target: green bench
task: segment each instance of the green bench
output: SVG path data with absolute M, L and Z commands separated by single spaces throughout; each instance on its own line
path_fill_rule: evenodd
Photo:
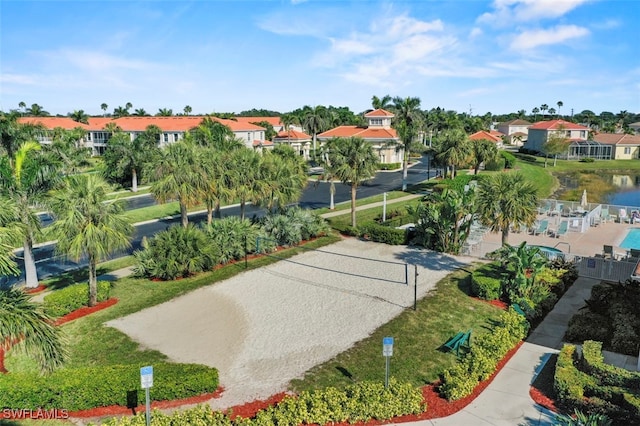
M 450 351 L 455 351 L 457 355 L 459 355 L 459 351 L 461 347 L 465 347 L 468 349 L 470 345 L 471 330 L 465 332 L 459 332 L 453 337 L 446 342 L 442 345 Z

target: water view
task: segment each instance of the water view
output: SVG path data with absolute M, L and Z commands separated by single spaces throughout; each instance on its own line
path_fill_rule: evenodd
M 599 173 L 575 173 L 559 174 L 558 177 L 561 187 L 555 198 L 579 201 L 583 189 L 587 189 L 589 201 L 607 204 L 634 207 L 640 207 L 640 175 L 636 172 L 627 174 L 617 173 L 597 172 Z

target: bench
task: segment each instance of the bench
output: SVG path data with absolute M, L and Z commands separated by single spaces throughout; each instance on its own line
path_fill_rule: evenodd
M 459 355 L 459 351 L 461 347 L 466 346 L 468 349 L 470 342 L 471 330 L 465 332 L 459 332 L 453 337 L 446 342 L 443 346 L 450 351 L 455 351 L 457 355 Z
M 522 309 L 518 304 L 512 304 L 511 306 L 516 312 L 524 317 L 526 317 L 526 315 L 524 311 Z

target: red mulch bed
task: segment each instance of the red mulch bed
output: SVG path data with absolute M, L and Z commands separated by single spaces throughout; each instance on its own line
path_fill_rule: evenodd
M 61 325 L 90 314 L 107 308 L 114 305 L 118 302 L 118 298 L 112 298 L 105 301 L 99 303 L 92 307 L 83 307 L 61 317 L 57 319 L 54 323 L 56 325 Z
M 509 305 L 505 302 L 497 299 L 495 300 L 488 300 L 482 299 L 475 297 L 473 297 L 473 299 L 490 304 L 494 306 L 504 310 L 508 310 Z
M 531 385 L 529 394 L 533 401 L 547 409 L 559 414 L 560 410 L 557 407 L 555 401 L 548 396 L 540 390 Z
M 26 293 L 32 295 L 43 292 L 43 291 L 47 290 L 47 287 L 45 285 L 41 284 L 34 288 L 29 288 L 24 290 Z
M 224 411 L 229 414 L 232 419 L 239 417 L 246 418 L 251 418 L 255 416 L 258 411 L 265 409 L 270 406 L 275 405 L 282 401 L 288 394 L 283 392 L 272 396 L 268 399 L 264 400 L 255 400 L 238 406 L 232 407 Z

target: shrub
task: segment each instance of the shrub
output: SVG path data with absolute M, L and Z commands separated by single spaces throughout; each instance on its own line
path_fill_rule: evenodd
M 500 150 L 500 156 L 504 159 L 505 163 L 505 168 L 507 169 L 511 169 L 515 166 L 516 158 L 514 155 L 507 151 L 502 150 L 501 152 Z
M 474 271 L 471 277 L 471 290 L 474 295 L 482 299 L 489 300 L 499 299 L 502 294 L 502 285 L 503 275 L 499 263 L 490 263 L 480 267 Z
M 505 162 L 504 158 L 496 158 L 496 159 L 489 161 L 488 160 L 485 164 L 485 170 L 490 171 L 500 171 L 504 169 L 505 167 Z
M 396 170 L 402 167 L 402 164 L 400 163 L 379 163 L 378 166 L 378 170 Z
M 219 253 L 219 262 L 224 264 L 241 258 L 245 255 L 245 251 L 249 253 L 255 252 L 258 238 L 261 238 L 260 243 L 260 252 L 272 250 L 276 245 L 260 227 L 247 219 L 242 219 L 236 216 L 231 216 L 222 219 L 214 220 L 211 224 L 203 225 L 202 229 L 210 241 L 216 248 Z
M 607 341 L 610 337 L 610 330 L 608 326 L 609 320 L 607 316 L 589 311 L 581 311 L 570 319 L 567 330 L 565 333 L 564 340 L 571 342 L 576 342 L 580 343 L 586 340 L 590 339 L 602 341 Z
M 79 283 L 57 290 L 50 294 L 44 297 L 43 306 L 45 313 L 52 317 L 61 317 L 84 306 L 88 306 L 89 300 L 89 290 L 88 283 Z M 101 302 L 109 299 L 111 285 L 109 282 L 99 281 L 97 284 L 97 301 Z
M 144 391 L 140 389 L 140 378 L 139 367 L 134 365 L 113 365 L 109 366 L 60 369 L 49 375 L 40 375 L 36 373 L 13 373 L 0 376 L 0 407 L 18 407 L 24 409 L 66 409 L 70 411 L 76 411 L 111 405 L 127 406 L 127 392 L 137 391 L 137 401 L 144 401 Z M 218 373 L 216 369 L 200 365 L 185 364 L 155 363 L 154 368 L 154 384 L 152 391 L 155 400 L 172 400 L 194 396 L 215 391 L 219 384 Z
M 172 280 L 178 277 L 186 277 L 195 273 L 210 269 L 220 262 L 220 253 L 217 246 L 213 245 L 201 229 L 190 224 L 186 227 L 175 225 L 158 233 L 152 238 L 148 240 L 143 240 L 143 249 L 134 252 L 137 263 L 134 269 L 135 275 Z
M 293 222 L 299 224 L 302 240 L 308 240 L 308 239 L 320 236 L 325 235 L 330 231 L 330 228 L 325 220 L 311 210 L 298 207 L 291 207 L 286 210 L 285 215 L 288 218 Z
M 404 229 L 398 229 L 373 223 L 369 223 L 361 226 L 360 231 L 361 235 L 365 235 L 372 241 L 379 242 L 391 245 L 401 245 L 406 243 L 407 237 L 407 231 Z
M 591 163 L 595 162 L 595 159 L 590 157 L 586 157 L 588 158 L 583 158 L 579 160 L 580 162 L 587 163 Z

